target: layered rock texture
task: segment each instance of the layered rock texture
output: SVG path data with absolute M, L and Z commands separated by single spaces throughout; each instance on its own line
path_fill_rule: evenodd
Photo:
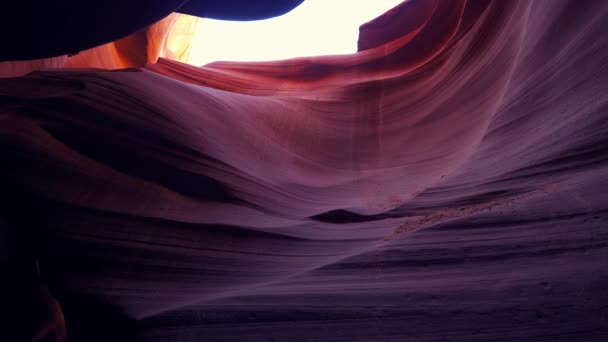
M 188 341 L 608 341 L 608 3 L 601 1 L 469 1 L 411 0 L 361 27 L 358 54 L 255 63 L 217 62 L 201 67 L 184 64 L 164 45 L 178 16 L 174 15 L 133 37 L 123 48 L 116 42 L 65 59 L 53 68 L 0 80 L 0 131 L 3 233 L 16 247 L 7 258 L 34 258 L 45 284 L 34 306 L 43 306 L 50 316 L 38 325 L 37 334 L 67 340 Z M 41 66 L 3 62 L 6 77 L 26 73 Z M 15 279 L 31 279 L 12 266 Z

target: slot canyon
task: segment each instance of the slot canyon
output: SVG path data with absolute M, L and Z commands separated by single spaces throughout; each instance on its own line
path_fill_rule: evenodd
M 594 0 L 407 0 L 360 26 L 356 53 L 261 61 L 216 61 L 203 65 L 189 64 L 195 26 L 207 19 L 253 21 L 284 15 L 302 5 L 302 1 L 172 0 L 94 1 L 67 0 L 55 2 L 26 1 L 2 11 L 5 38 L 0 49 L 0 134 L 2 198 L 0 217 L 0 239 L 3 270 L 3 341 L 177 341 L 608 341 L 608 1 Z

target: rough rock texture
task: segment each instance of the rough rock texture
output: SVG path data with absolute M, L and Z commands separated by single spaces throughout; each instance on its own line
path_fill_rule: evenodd
M 362 27 L 359 54 L 259 63 L 214 63 L 200 68 L 163 59 L 142 69 L 41 71 L 18 78 L 0 80 L 0 142 L 4 164 L 0 174 L 4 190 L 2 213 L 15 240 L 38 258 L 41 273 L 63 310 L 69 338 L 76 340 L 205 341 L 604 341 L 608 340 L 608 6 L 604 1 L 429 1 L 410 1 Z

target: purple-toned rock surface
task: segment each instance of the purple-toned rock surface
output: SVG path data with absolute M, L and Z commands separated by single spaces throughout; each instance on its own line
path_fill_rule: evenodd
M 361 28 L 358 54 L 304 58 L 275 62 L 245 63 L 218 62 L 199 68 L 162 58 L 141 68 L 112 71 L 87 69 L 38 71 L 26 76 L 0 80 L 0 129 L 3 235 L 19 246 L 13 254 L 35 255 L 49 292 L 42 300 L 50 316 L 40 332 L 65 318 L 68 341 L 572 341 L 608 341 L 608 22 L 608 3 L 601 1 L 416 1 L 408 1 Z

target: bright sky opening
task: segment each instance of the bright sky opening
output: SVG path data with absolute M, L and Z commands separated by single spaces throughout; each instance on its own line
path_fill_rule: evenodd
M 290 12 L 282 16 L 265 20 L 245 22 L 226 21 L 203 19 L 194 36 L 194 41 L 188 62 L 194 65 L 202 65 L 215 61 L 257 61 L 278 60 L 306 56 L 349 54 L 357 51 L 358 29 L 360 25 L 384 13 L 401 2 L 403 0 L 305 0 L 302 4 Z

